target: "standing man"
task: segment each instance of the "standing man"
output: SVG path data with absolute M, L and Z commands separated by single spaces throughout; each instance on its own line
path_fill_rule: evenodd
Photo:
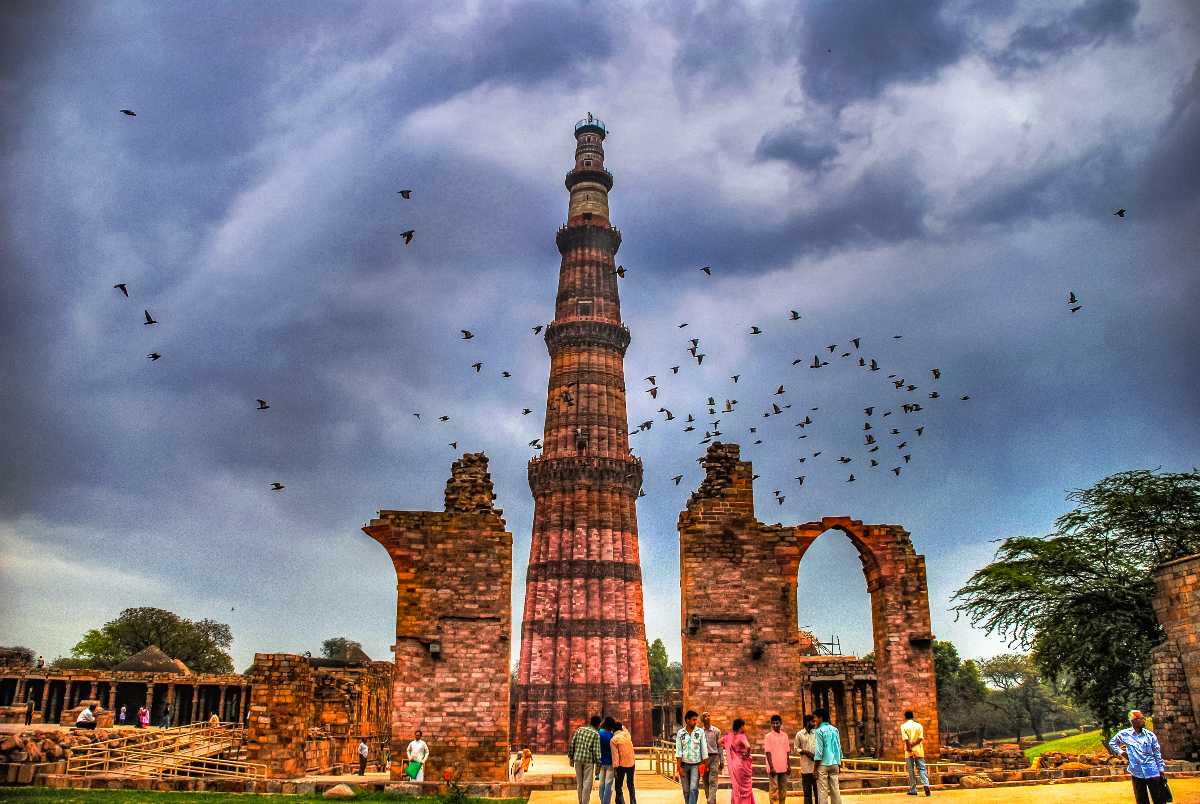
M 35 707 L 33 699 L 28 697 L 28 692 L 25 704 L 25 713 L 24 724 L 27 726 L 31 725 Z
M 424 782 L 424 772 L 429 754 L 429 748 L 427 744 L 423 739 L 423 731 L 417 730 L 412 741 L 408 745 L 406 751 L 406 756 L 410 763 L 417 762 L 420 766 L 415 775 L 412 777 L 414 781 L 420 782 Z
M 819 804 L 841 804 L 839 777 L 842 754 L 839 731 L 828 722 L 828 709 L 821 708 L 814 711 L 814 722 L 818 725 L 814 732 L 814 762 L 816 766 L 818 798 Z
M 598 733 L 600 738 L 600 798 L 601 804 L 610 804 L 615 774 L 611 742 L 615 733 L 616 721 L 609 715 L 604 720 Z
M 708 757 L 708 748 L 704 732 L 698 725 L 698 712 L 689 709 L 685 715 L 685 726 L 677 732 L 675 741 L 676 753 L 676 773 L 680 782 L 685 804 L 697 804 L 699 791 L 700 767 Z
M 812 733 L 815 727 L 812 714 L 804 716 L 802 729 L 797 732 L 794 738 L 793 749 L 797 754 L 802 780 L 802 785 L 804 804 L 816 804 L 817 792 L 815 765 L 813 758 L 815 750 L 815 739 Z
M 601 757 L 599 727 L 603 719 L 599 715 L 591 717 L 589 725 L 580 726 L 573 734 L 569 742 L 567 754 L 571 764 L 575 771 L 578 804 L 589 804 L 593 782 Z
M 913 796 L 918 795 L 917 790 L 918 777 L 927 798 L 931 794 L 924 756 L 923 737 L 923 728 L 921 724 L 915 721 L 913 712 L 909 710 L 904 712 L 905 722 L 901 725 L 900 730 L 906 753 L 906 767 L 910 787 L 907 794 Z
M 634 785 L 634 780 L 636 761 L 632 738 L 630 732 L 618 721 L 611 745 L 616 775 L 615 785 L 616 791 L 616 804 L 625 804 L 622 791 L 622 781 L 626 783 L 629 796 L 629 804 L 636 804 L 636 797 Z
M 369 753 L 369 747 L 364 737 L 360 737 L 360 741 L 357 750 L 358 761 L 359 765 L 358 774 L 364 777 Z
M 1131 727 L 1119 731 L 1107 744 L 1108 750 L 1114 755 L 1123 757 L 1127 762 L 1137 804 L 1163 804 L 1169 800 L 1164 763 L 1159 742 L 1155 734 L 1145 727 L 1145 715 L 1136 709 L 1129 712 Z
M 791 742 L 786 733 L 782 731 L 782 717 L 776 713 L 770 717 L 771 730 L 767 732 L 763 739 L 763 746 L 769 777 L 769 795 L 771 803 L 778 799 L 778 804 L 786 804 L 789 769 L 789 753 Z
M 707 804 L 716 804 L 720 774 L 725 763 L 724 750 L 721 745 L 721 733 L 720 729 L 712 725 L 709 712 L 703 712 L 700 717 L 707 745 L 708 761 L 702 781 L 705 793 Z

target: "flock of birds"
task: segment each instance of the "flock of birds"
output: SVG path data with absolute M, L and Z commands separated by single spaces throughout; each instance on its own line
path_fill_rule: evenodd
M 859 455 L 840 454 L 835 458 L 827 450 L 817 449 L 796 458 L 799 463 L 808 465 L 824 455 L 845 467 L 855 464 L 855 471 L 847 471 L 846 483 L 856 482 L 861 474 L 882 468 L 899 478 L 914 456 L 910 442 L 923 437 L 927 426 L 919 417 L 900 425 L 899 419 L 926 411 L 924 404 L 944 399 L 939 383 L 943 371 L 931 366 L 928 381 L 935 384 L 926 390 L 895 372 L 885 375 L 896 393 L 908 394 L 897 403 L 863 405 L 862 441 Z M 712 418 L 701 422 L 693 410 L 682 419 L 662 403 L 655 412 L 663 415 L 662 420 L 646 419 L 628 432 L 631 437 L 650 432 L 656 423 L 679 422 L 680 433 L 695 433 L 703 427 L 699 445 L 707 445 L 723 435 L 721 420 L 727 422 L 739 412 L 739 400 L 721 394 L 721 401 L 713 394 L 696 403 Z M 803 364 L 812 371 L 830 367 L 832 357 L 870 373 L 884 371 L 877 358 L 862 353 L 863 337 L 855 336 L 841 343 L 831 343 L 814 352 L 810 361 L 802 356 L 792 360 L 793 368 Z M 765 403 L 760 417 L 769 421 L 794 407 L 787 399 L 786 383 L 780 383 Z M 811 406 L 792 426 L 800 430 L 796 440 L 805 440 L 818 422 L 811 414 L 820 412 L 820 406 Z M 701 338 L 689 338 L 686 352 L 699 368 L 707 355 L 701 348 Z M 645 389 L 651 400 L 659 401 L 660 387 L 657 373 L 644 377 L 650 387 Z M 577 404 L 569 386 L 552 403 L 566 409 Z M 761 422 L 746 427 L 753 446 L 764 442 Z M 1069 291 L 1066 302 L 1072 316 L 1084 307 L 1075 291 Z M 128 282 L 118 282 L 112 286 L 126 299 L 130 298 Z M 145 308 L 143 326 L 158 326 L 158 320 Z M 416 231 L 409 229 L 399 233 L 406 247 L 412 242 Z M 794 323 L 804 318 L 798 310 L 789 310 L 786 320 Z M 624 280 L 631 270 L 620 264 L 612 272 Z M 469 329 L 460 329 L 460 340 L 471 341 L 477 336 Z M 271 407 L 267 400 L 258 398 L 255 411 L 268 411 Z M 752 324 L 746 334 L 750 337 L 761 336 L 765 330 Z M 772 492 L 780 506 L 787 499 L 781 488 Z M 485 363 L 479 360 L 469 365 L 476 374 L 481 374 Z M 280 481 L 270 483 L 270 491 L 281 492 L 287 487 Z M 152 351 L 145 356 L 153 362 L 163 359 L 160 351 Z M 397 190 L 402 199 L 411 200 L 413 189 Z M 533 449 L 543 449 L 542 439 L 536 438 L 528 443 Z M 711 264 L 697 269 L 706 276 L 714 276 Z M 738 385 L 743 375 L 735 373 L 728 378 L 731 385 Z M 685 476 L 681 472 L 669 478 L 678 487 Z M 793 479 L 803 487 L 808 474 L 797 474 Z M 545 325 L 540 324 L 530 327 L 534 336 L 541 334 Z M 680 374 L 681 364 L 667 367 L 672 376 Z M 960 402 L 968 402 L 972 396 L 964 392 L 956 396 Z M 506 369 L 499 372 L 501 379 L 511 379 L 513 373 Z M 450 414 L 436 416 L 439 423 L 451 422 Z M 1127 211 L 1120 207 L 1112 214 L 1124 219 Z M 136 118 L 134 110 L 122 109 L 121 114 Z M 535 412 L 529 407 L 522 407 L 522 417 Z M 451 449 L 458 450 L 458 440 L 447 442 Z M 411 415 L 420 422 L 423 414 L 418 411 Z M 690 322 L 680 322 L 677 329 L 687 328 Z M 897 341 L 904 337 L 898 334 L 891 337 Z M 886 421 L 899 412 L 897 420 Z M 704 456 L 695 460 L 702 465 Z

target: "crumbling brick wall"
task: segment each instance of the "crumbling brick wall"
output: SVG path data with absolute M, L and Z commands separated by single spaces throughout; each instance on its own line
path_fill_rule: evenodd
M 1155 571 L 1156 588 L 1153 603 L 1157 619 L 1165 631 L 1166 639 L 1152 651 L 1152 675 L 1154 687 L 1154 727 L 1166 757 L 1182 759 L 1200 759 L 1200 727 L 1196 718 L 1200 710 L 1200 554 L 1165 563 Z
M 266 764 L 270 778 L 296 778 L 304 775 L 307 767 L 305 748 L 314 714 L 313 694 L 314 676 L 312 665 L 303 657 L 287 654 L 261 654 L 257 654 L 249 673 L 252 686 L 251 706 L 245 748 L 248 761 Z
M 509 739 L 512 540 L 495 500 L 485 454 L 475 452 L 454 463 L 446 488 L 444 512 L 407 512 L 384 510 L 362 530 L 386 548 L 397 571 L 397 619 L 391 721 L 391 777 L 401 779 L 407 745 L 418 728 L 431 748 L 425 779 L 440 779 L 446 770 L 471 780 L 505 780 Z
M 917 555 L 906 531 L 895 525 L 866 525 L 846 517 L 831 517 L 797 526 L 765 525 L 755 518 L 751 463 L 741 461 L 737 444 L 712 443 L 704 462 L 706 477 L 679 517 L 685 708 L 705 709 L 726 726 L 735 716 L 744 718 L 753 742 L 768 728 L 769 715 L 779 712 L 788 724 L 798 724 L 805 710 L 804 685 L 811 671 L 812 641 L 798 629 L 797 574 L 802 555 L 817 537 L 831 528 L 844 532 L 858 549 L 871 598 L 876 672 L 873 709 L 877 711 L 883 756 L 892 760 L 904 756 L 898 732 L 904 709 L 913 709 L 926 728 L 927 757 L 937 759 L 938 731 L 928 596 L 923 556 Z

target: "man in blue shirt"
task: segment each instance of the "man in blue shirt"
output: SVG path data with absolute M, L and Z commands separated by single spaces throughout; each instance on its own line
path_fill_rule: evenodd
M 816 764 L 818 800 L 820 804 L 841 804 L 839 777 L 842 754 L 839 730 L 828 722 L 829 717 L 828 710 L 821 708 L 812 713 L 817 726 L 813 733 L 814 745 L 813 760 Z
M 1113 755 L 1121 756 L 1124 748 L 1123 758 L 1127 761 L 1137 804 L 1164 804 L 1168 800 L 1165 767 L 1156 735 L 1144 727 L 1145 717 L 1141 710 L 1133 710 L 1128 714 L 1131 727 L 1119 731 L 1108 743 L 1108 749 Z
M 611 747 L 611 742 L 614 732 L 616 723 L 614 718 L 608 716 L 604 720 L 599 730 L 600 742 L 600 798 L 601 804 L 610 804 L 615 776 Z

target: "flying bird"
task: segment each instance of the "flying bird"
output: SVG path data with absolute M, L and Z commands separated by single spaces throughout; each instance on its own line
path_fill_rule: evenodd
M 831 344 L 833 345 L 828 345 L 826 346 L 827 350 L 831 353 L 835 352 L 837 348 L 837 344 Z
M 538 325 L 531 328 L 534 335 L 539 334 L 542 330 L 543 329 L 543 325 Z
M 683 322 L 679 324 L 678 323 L 677 328 L 684 328 L 688 326 L 688 322 Z
M 897 476 L 901 475 L 901 467 L 894 467 L 891 471 Z
M 508 371 L 504 370 L 501 373 L 501 374 L 503 378 L 511 378 L 512 374 Z
M 462 334 L 461 338 L 464 340 L 468 340 L 475 337 L 473 333 L 468 330 L 459 330 Z
M 854 474 L 850 474 L 846 482 L 855 482 L 855 478 Z
M 644 378 L 651 386 L 656 385 L 656 375 L 650 375 Z
M 410 199 L 413 191 L 410 189 L 403 189 L 397 192 L 402 196 L 402 198 L 406 200 Z
M 774 393 L 776 395 L 781 395 L 785 393 L 785 389 L 784 385 L 780 385 Z
M 480 373 L 483 362 L 477 362 L 472 364 L 472 368 L 478 373 Z
M 449 442 L 448 446 L 452 449 L 456 450 L 458 446 L 458 441 L 453 441 L 455 442 Z
M 1120 208 L 1114 211 L 1113 215 L 1123 218 L 1126 216 L 1126 208 Z
M 402 231 L 401 236 L 404 240 L 406 246 L 411 243 L 415 233 L 415 230 L 410 230 Z
M 419 412 L 413 412 L 411 415 L 419 419 L 420 419 L 421 415 Z
M 271 490 L 276 492 L 281 491 L 285 489 L 285 487 L 282 483 L 278 482 L 271 482 Z
M 144 314 L 145 318 L 144 325 L 153 325 L 158 323 L 151 315 L 148 310 L 144 310 Z
M 148 353 L 146 357 L 152 361 L 156 361 L 161 358 L 161 354 L 156 352 Z
M 261 399 L 255 399 L 258 404 L 257 410 L 267 410 L 270 406 L 267 400 Z
M 752 325 L 749 334 L 754 335 L 758 335 L 762 334 L 762 330 L 758 326 Z
M 1070 308 L 1070 313 L 1075 313 L 1082 309 L 1082 305 L 1077 305 L 1075 306 Z
M 837 459 L 839 463 L 847 464 L 853 460 L 850 457 L 842 456 Z
M 795 310 L 790 310 L 790 315 L 789 320 L 801 320 L 801 315 Z
M 683 477 L 683 475 L 677 475 L 672 478 L 672 479 L 677 486 L 679 485 Z
M 972 398 L 968 395 L 964 395 L 960 397 L 961 402 L 962 401 L 966 401 Z
M 710 266 L 705 266 L 699 269 L 706 274 L 711 276 L 712 272 L 712 271 Z
M 673 374 L 678 374 L 678 372 L 680 368 L 681 367 L 677 365 L 670 368 Z
M 136 113 L 131 110 L 127 109 L 121 109 L 119 112 L 127 116 L 132 116 L 130 117 L 136 116 Z
M 528 415 L 532 413 L 532 410 L 528 408 L 523 408 L 522 413 L 522 415 Z
M 696 355 L 697 363 L 698 365 L 702 364 L 703 359 L 706 355 L 702 353 Z
M 450 420 L 450 416 L 446 415 L 444 415 L 439 417 L 439 421 L 444 422 L 446 422 Z
M 529 442 L 529 446 L 536 448 L 539 448 L 539 443 L 540 439 L 535 438 Z
M 1072 305 L 1078 302 L 1076 295 L 1073 291 L 1071 291 L 1068 298 L 1067 303 Z
M 119 289 L 126 298 L 128 298 L 128 292 L 126 283 L 118 283 L 112 286 L 115 289 Z
M 924 426 L 920 426 L 916 428 L 915 429 L 916 434 L 917 432 L 918 437 L 922 436 L 924 428 Z
M 777 496 L 777 501 L 781 506 L 784 502 L 786 498 L 785 496 Z
M 861 339 L 860 337 L 856 337 L 851 339 L 851 341 L 855 349 L 859 349 Z
M 626 276 L 627 270 L 623 265 L 620 265 L 612 272 L 620 278 L 624 278 Z
M 936 368 L 932 368 L 931 373 L 934 380 L 940 379 L 941 373 L 940 369 Z

